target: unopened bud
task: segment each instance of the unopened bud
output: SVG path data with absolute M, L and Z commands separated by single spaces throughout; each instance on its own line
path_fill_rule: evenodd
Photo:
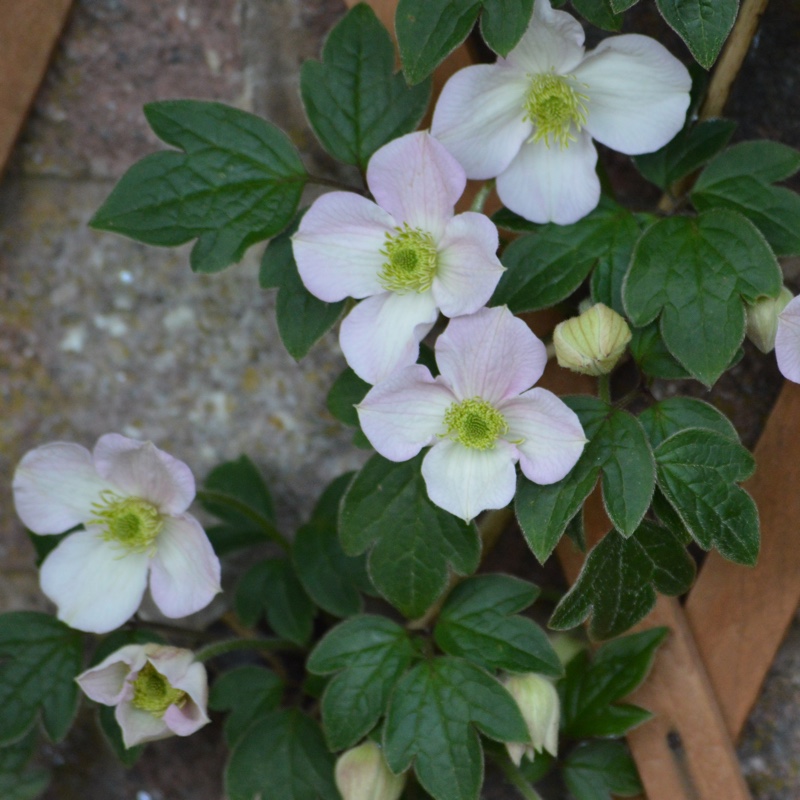
M 406 781 L 406 774 L 394 775 L 388 768 L 380 747 L 374 741 L 368 740 L 358 746 L 346 751 L 338 758 L 335 768 L 335 782 L 344 800 L 398 800 L 403 791 Z
M 765 354 L 771 352 L 774 348 L 779 315 L 794 296 L 788 288 L 783 287 L 777 298 L 759 298 L 755 303 L 747 305 L 747 336 L 759 350 Z
M 599 302 L 578 316 L 560 323 L 556 326 L 553 337 L 556 354 L 559 365 L 579 373 L 595 376 L 606 375 L 612 371 L 631 339 L 631 332 L 624 318 L 612 309 Z
M 535 757 L 535 753 L 545 750 L 553 756 L 557 756 L 558 742 L 558 732 L 560 717 L 560 704 L 557 690 L 551 681 L 544 676 L 534 673 L 509 676 L 504 683 L 506 688 L 517 703 L 527 727 L 531 743 L 507 743 L 506 747 L 510 758 L 518 767 L 524 755 L 532 761 Z

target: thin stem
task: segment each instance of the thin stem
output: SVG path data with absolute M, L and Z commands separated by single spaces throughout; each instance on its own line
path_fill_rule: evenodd
M 495 180 L 492 179 L 485 182 L 474 197 L 470 210 L 474 212 L 482 213 L 487 199 L 495 185 Z
M 598 395 L 600 399 L 607 403 L 611 403 L 610 380 L 610 375 L 607 374 L 599 376 L 598 381 Z
M 351 186 L 343 182 L 336 180 L 314 175 L 309 175 L 308 178 L 309 182 L 319 185 L 332 187 L 341 190 L 359 194 L 363 194 L 364 190 L 361 188 Z
M 525 777 L 520 769 L 509 759 L 500 755 L 493 755 L 492 759 L 496 765 L 503 773 L 506 778 L 518 791 L 521 796 L 526 800 L 542 800 L 541 796 Z
M 195 660 L 202 662 L 232 652 L 243 650 L 257 650 L 270 652 L 278 650 L 290 650 L 297 649 L 294 644 L 281 639 L 248 638 L 250 639 L 231 639 L 215 642 L 206 646 L 195 653 Z

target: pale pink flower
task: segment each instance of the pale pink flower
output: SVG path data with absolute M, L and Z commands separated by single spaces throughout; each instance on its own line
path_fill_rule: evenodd
M 775 337 L 775 350 L 778 367 L 785 378 L 796 383 L 800 383 L 800 296 L 791 300 L 785 307 L 778 317 L 777 331 Z
M 196 662 L 190 650 L 156 644 L 124 646 L 76 678 L 83 692 L 91 699 L 104 705 L 115 707 L 115 718 L 120 726 L 125 746 L 129 748 L 136 745 L 165 738 L 173 735 L 188 736 L 209 722 L 206 712 L 208 690 L 206 670 L 202 663 Z
M 39 571 L 42 590 L 58 607 L 58 618 L 77 629 L 101 634 L 117 628 L 136 612 L 149 582 L 152 599 L 166 617 L 184 617 L 205 607 L 220 589 L 220 564 L 199 522 L 186 512 L 195 495 L 195 481 L 188 466 L 147 442 L 138 442 L 115 433 L 100 437 L 92 453 L 79 445 L 59 442 L 41 446 L 25 454 L 15 473 L 13 484 L 15 507 L 24 524 L 34 533 L 42 535 L 58 534 L 82 524 L 86 529 L 67 536 L 46 558 Z
M 605 38 L 593 51 L 585 53 L 583 26 L 568 13 L 550 8 L 549 0 L 536 0 L 532 22 L 518 45 L 507 56 L 490 65 L 475 65 L 460 70 L 446 83 L 435 108 L 431 131 L 463 165 L 469 179 L 497 178 L 497 193 L 507 208 L 534 222 L 574 223 L 596 207 L 601 188 L 595 169 L 597 154 L 592 138 L 619 152 L 631 155 L 652 152 L 669 142 L 682 127 L 689 102 L 690 76 L 685 67 L 654 39 L 634 34 Z
M 454 216 L 454 207 L 467 185 L 464 170 L 439 142 L 423 131 L 398 138 L 378 150 L 369 161 L 366 180 L 376 202 L 349 192 L 332 192 L 317 199 L 304 216 L 293 239 L 293 250 L 300 276 L 311 294 L 330 303 L 349 297 L 363 299 L 340 324 L 340 344 L 348 364 L 363 379 L 372 384 L 418 359 L 419 343 L 435 323 L 440 310 L 448 318 L 473 313 L 488 302 L 504 270 L 497 256 L 498 230 L 486 216 L 471 211 Z
M 468 521 L 484 509 L 503 508 L 513 499 L 516 485 L 515 463 L 519 462 L 522 473 L 534 483 L 547 484 L 561 480 L 573 467 L 587 442 L 577 415 L 555 395 L 541 387 L 525 391 L 541 377 L 547 360 L 544 344 L 505 307 L 486 308 L 473 315 L 452 320 L 435 344 L 436 358 L 441 374 L 434 379 L 426 367 L 412 364 L 372 388 L 357 409 L 363 431 L 377 451 L 392 462 L 413 458 L 424 446 L 433 445 L 422 462 L 422 472 L 431 502 Z

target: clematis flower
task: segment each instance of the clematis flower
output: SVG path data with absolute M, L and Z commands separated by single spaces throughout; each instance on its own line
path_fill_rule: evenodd
M 58 618 L 77 629 L 102 634 L 121 625 L 136 612 L 148 583 L 155 604 L 167 617 L 182 617 L 202 609 L 220 589 L 220 564 L 199 522 L 186 511 L 195 496 L 195 481 L 188 466 L 149 443 L 136 441 L 117 434 L 108 434 L 99 439 L 92 453 L 79 445 L 59 442 L 41 446 L 27 453 L 17 468 L 13 482 L 14 501 L 21 520 L 32 532 L 42 535 L 59 534 L 82 523 L 86 529 L 70 534 L 47 556 L 40 569 L 41 590 L 58 606 Z
M 424 131 L 403 136 L 380 148 L 369 161 L 366 180 L 377 203 L 350 192 L 332 192 L 317 199 L 305 214 L 293 239 L 293 251 L 301 279 L 312 295 L 330 303 L 349 297 L 363 299 L 340 324 L 340 344 L 348 364 L 365 382 L 376 383 L 398 368 L 416 362 L 419 343 L 435 323 L 440 310 L 448 318 L 473 313 L 488 302 L 504 269 L 496 255 L 499 233 L 488 217 L 471 211 L 454 216 L 454 206 L 467 184 L 463 169 L 441 144 Z
M 492 65 L 476 65 L 460 70 L 446 82 L 434 112 L 431 131 L 463 165 L 469 179 L 497 178 L 497 193 L 507 208 L 534 222 L 575 223 L 597 205 L 601 189 L 595 170 L 597 155 L 592 139 L 628 155 L 652 152 L 669 142 L 682 127 L 689 102 L 690 76 L 685 67 L 655 40 L 635 33 L 607 38 L 586 54 L 582 25 L 567 13 L 552 9 L 548 0 L 536 0 L 531 24 L 515 49 Z
M 430 501 L 467 521 L 483 510 L 501 508 L 512 500 L 516 485 L 515 463 L 519 462 L 522 473 L 532 481 L 544 485 L 558 481 L 572 469 L 587 442 L 577 415 L 557 397 L 543 388 L 527 389 L 541 377 L 547 360 L 544 344 L 505 307 L 484 309 L 473 315 L 452 320 L 437 340 L 434 351 L 441 374 L 434 379 L 426 366 L 407 366 L 372 388 L 357 408 L 362 429 L 379 454 L 394 462 L 413 458 L 424 446 L 433 445 L 421 464 Z
M 115 707 L 115 717 L 122 731 L 123 741 L 127 748 L 175 735 L 188 736 L 209 722 L 206 710 L 208 690 L 206 670 L 202 663 L 195 662 L 191 650 L 153 644 L 125 646 L 113 653 L 96 666 L 79 675 L 76 680 L 85 694 L 91 699 L 104 705 Z
M 785 307 L 778 317 L 777 330 L 774 343 L 778 368 L 786 379 L 800 384 L 800 297 L 795 297 Z
M 534 673 L 509 676 L 504 682 L 505 687 L 517 703 L 527 727 L 531 743 L 507 743 L 506 748 L 512 762 L 519 766 L 524 755 L 533 762 L 536 754 L 546 750 L 552 756 L 557 756 L 559 723 L 560 719 L 560 703 L 558 693 L 553 683 L 547 677 Z
M 398 800 L 402 794 L 407 780 L 407 773 L 393 774 L 386 763 L 380 747 L 374 741 L 368 740 L 357 746 L 342 753 L 337 760 L 335 767 L 335 782 L 340 794 L 344 800 Z

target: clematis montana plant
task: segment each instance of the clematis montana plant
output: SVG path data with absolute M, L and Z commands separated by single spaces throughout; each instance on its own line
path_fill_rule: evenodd
M 290 138 L 271 122 L 216 102 L 171 99 L 146 106 L 147 121 L 169 148 L 131 166 L 92 220 L 92 227 L 163 247 L 197 240 L 189 260 L 195 272 L 220 272 L 262 243 L 258 285 L 273 291 L 277 332 L 298 361 L 321 339 L 329 346 L 313 373 L 315 387 L 338 365 L 340 372 L 317 411 L 331 437 L 351 431 L 357 470 L 316 488 L 317 477 L 330 472 L 310 443 L 303 502 L 316 495 L 314 507 L 290 508 L 292 493 L 273 497 L 256 461 L 278 476 L 285 470 L 280 438 L 253 442 L 255 461 L 244 455 L 213 466 L 198 490 L 189 467 L 151 444 L 109 433 L 90 451 L 76 444 L 35 442 L 15 470 L 14 503 L 37 551 L 42 589 L 57 611 L 0 614 L 0 796 L 21 787 L 31 799 L 49 778 L 24 766 L 38 737 L 61 741 L 74 720 L 81 689 L 112 751 L 128 766 L 157 738 L 195 734 L 228 749 L 224 794 L 230 800 L 397 800 L 399 796 L 479 800 L 486 760 L 525 798 L 619 796 L 645 793 L 623 737 L 651 716 L 625 699 L 646 677 L 667 629 L 625 633 L 654 607 L 658 592 L 679 596 L 690 590 L 701 550 L 752 566 L 759 552 L 758 509 L 742 484 L 756 465 L 716 402 L 729 407 L 732 382 L 720 396 L 714 385 L 738 364 L 773 355 L 787 378 L 800 382 L 800 302 L 784 284 L 778 257 L 800 255 L 800 199 L 780 183 L 800 170 L 800 152 L 772 141 L 736 141 L 733 120 L 704 117 L 705 78 L 690 83 L 689 61 L 710 69 L 736 16 L 737 0 L 707 2 L 655 3 L 690 49 L 667 48 L 641 33 L 583 38 L 589 27 L 663 34 L 635 2 L 573 0 L 576 17 L 543 1 L 398 0 L 395 30 L 387 31 L 367 4 L 356 4 L 330 32 L 319 60 L 303 64 L 299 85 L 310 128 L 337 166 L 311 175 Z M 433 103 L 431 73 L 468 36 L 471 65 L 450 76 Z M 582 552 L 583 569 L 567 591 L 547 565 L 556 548 Z M 587 544 L 583 516 L 598 524 L 590 497 L 602 496 L 607 534 Z M 624 160 L 594 143 L 634 157 L 624 171 L 626 206 L 617 195 Z M 710 76 L 712 97 L 720 97 L 731 75 Z M 334 190 L 302 201 L 309 185 Z

